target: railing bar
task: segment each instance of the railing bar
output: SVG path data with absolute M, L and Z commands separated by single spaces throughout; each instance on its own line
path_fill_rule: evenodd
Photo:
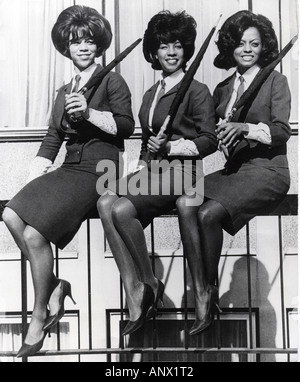
M 284 292 L 284 286 L 283 265 L 283 259 L 282 238 L 282 225 L 281 216 L 279 216 L 278 219 L 279 238 L 279 242 L 280 272 L 280 279 L 281 299 L 281 305 L 282 325 L 283 346 L 283 348 L 286 348 L 286 341 L 285 320 L 285 313 Z
M 124 302 L 123 289 L 123 285 L 121 277 L 120 278 L 120 305 L 121 323 L 121 328 L 119 326 L 119 332 L 120 344 L 121 348 L 124 348 L 124 339 L 121 334 L 121 329 L 122 327 L 123 329 L 124 315 L 124 305 L 123 307 Z
M 90 349 L 76 349 L 55 351 L 53 350 L 41 351 L 34 355 L 37 356 L 57 356 L 83 354 L 87 355 L 104 354 L 141 353 L 141 354 L 152 353 L 189 353 L 200 354 L 207 353 L 218 354 L 222 353 L 227 354 L 235 353 L 244 354 L 298 354 L 298 348 L 285 349 L 281 348 L 251 348 L 253 349 L 245 348 L 224 348 L 220 349 L 216 348 L 187 348 L 189 349 L 181 348 L 170 347 L 158 348 L 155 349 L 151 348 L 125 348 L 127 349 L 116 348 L 106 349 L 108 348 Z M 15 357 L 18 352 L 12 351 L 8 352 L 0 352 L 0 357 Z
M 27 266 L 26 259 L 25 255 L 21 252 L 21 296 L 22 316 L 22 344 L 25 340 L 27 329 Z M 27 362 L 27 357 L 22 357 L 22 362 Z
M 188 322 L 187 300 L 187 263 L 185 253 L 183 250 L 183 269 L 184 289 L 184 341 L 185 349 L 188 349 L 189 345 L 189 339 L 187 334 L 188 332 L 187 322 Z
M 90 232 L 90 219 L 87 219 L 87 258 L 88 288 L 88 319 L 89 339 L 89 348 L 92 349 L 92 314 L 91 293 L 91 253 Z
M 247 274 L 248 292 L 248 296 L 249 316 L 249 324 L 250 344 L 250 348 L 253 348 L 253 335 L 252 314 L 252 303 L 251 282 L 251 273 L 250 252 L 250 238 L 249 227 L 249 223 L 247 223 L 246 226 L 246 235 L 247 255 Z
M 106 311 L 106 344 L 107 348 L 111 349 L 111 330 L 110 319 L 110 315 L 108 311 Z M 109 354 L 107 354 L 107 362 L 111 362 L 111 355 Z
M 59 250 L 57 246 L 55 246 L 55 273 L 57 278 L 59 278 Z M 60 332 L 60 323 L 58 322 L 56 326 L 57 330 L 57 349 L 59 350 L 61 349 Z
M 155 275 L 155 241 L 154 236 L 155 238 L 154 231 L 154 219 L 153 219 L 150 225 L 150 229 L 151 245 L 151 260 L 153 272 Z M 152 321 L 153 328 L 152 333 L 152 339 L 153 349 L 157 348 L 157 325 L 156 318 L 155 315 Z M 156 361 L 157 361 L 157 359 L 153 360 Z

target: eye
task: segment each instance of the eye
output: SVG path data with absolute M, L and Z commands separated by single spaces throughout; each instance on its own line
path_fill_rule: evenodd
M 163 49 L 161 50 L 166 49 L 169 47 L 165 44 L 160 44 L 159 49 Z

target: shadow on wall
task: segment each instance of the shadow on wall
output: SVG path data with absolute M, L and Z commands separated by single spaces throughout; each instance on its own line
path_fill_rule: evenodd
M 250 257 L 250 262 L 252 308 L 259 308 L 258 321 L 259 319 L 258 326 L 259 346 L 265 348 L 276 348 L 276 343 L 275 339 L 277 327 L 276 314 L 268 298 L 271 289 L 271 285 L 269 281 L 269 275 L 266 268 L 263 263 L 258 260 L 254 257 Z M 234 264 L 231 276 L 231 280 L 229 290 L 220 297 L 220 306 L 224 308 L 248 308 L 248 283 L 247 260 L 246 255 L 238 259 Z M 266 361 L 270 362 L 275 361 L 275 355 L 262 355 L 261 357 Z
M 241 256 L 233 265 L 229 290 L 220 296 L 220 307 L 224 310 L 220 317 L 220 326 L 215 316 L 213 324 L 205 331 L 195 336 L 191 337 L 190 346 L 203 347 L 216 347 L 219 345 L 222 347 L 249 347 L 249 335 L 245 318 L 248 319 L 248 310 L 242 313 L 242 320 L 237 317 L 241 317 L 240 309 L 248 309 L 248 285 L 247 262 L 246 256 Z M 254 257 L 250 257 L 251 284 L 252 308 L 258 308 L 258 322 L 256 323 L 258 331 L 257 343 L 254 338 L 253 345 L 266 348 L 276 348 L 275 339 L 277 326 L 275 311 L 268 298 L 271 287 L 268 273 L 264 265 Z M 228 354 L 224 354 L 220 356 L 206 356 L 201 360 L 206 361 L 231 361 L 235 360 L 244 361 L 248 360 L 247 355 L 242 355 L 238 356 Z M 191 277 L 187 268 L 187 304 L 188 308 L 194 307 L 194 296 Z M 260 361 L 275 362 L 275 355 L 269 354 L 260 356 Z M 256 337 L 255 322 L 253 328 L 253 336 Z M 220 279 L 222 283 L 222 273 L 225 267 L 223 267 Z M 182 307 L 184 307 L 184 295 L 182 301 Z

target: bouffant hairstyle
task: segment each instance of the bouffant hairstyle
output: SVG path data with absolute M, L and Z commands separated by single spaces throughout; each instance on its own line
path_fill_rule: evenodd
M 108 48 L 110 46 L 112 38 L 112 33 L 110 24 L 107 19 L 94 9 L 86 6 L 75 5 L 67 8 L 60 13 L 57 20 L 52 29 L 51 35 L 53 43 L 56 49 L 63 55 L 70 58 L 69 48 L 70 38 L 72 42 L 84 38 L 88 39 L 91 38 L 97 46 L 97 57 L 101 56 Z
M 189 60 L 193 55 L 195 50 L 195 45 L 194 45 L 197 33 L 196 30 L 197 24 L 193 17 L 189 15 L 184 11 L 175 13 L 175 14 L 165 10 L 160 12 L 151 18 L 144 34 L 143 43 L 143 51 L 146 61 L 151 63 L 152 68 L 156 70 L 162 70 L 161 66 L 156 56 L 158 50 L 161 43 L 167 43 L 174 42 L 178 40 L 181 44 L 184 51 L 185 63 L 184 68 Z
M 236 13 L 227 19 L 221 28 L 218 35 L 218 39 L 216 43 L 219 50 L 219 52 L 214 61 L 214 65 L 218 68 L 229 70 L 228 69 L 238 66 L 233 56 L 234 51 L 239 45 L 244 32 L 251 27 L 255 27 L 259 31 L 262 43 L 262 50 L 257 64 L 261 67 L 265 67 L 277 57 L 278 53 L 278 43 L 276 35 L 271 22 L 269 19 L 262 15 L 257 15 L 249 11 L 244 10 Z

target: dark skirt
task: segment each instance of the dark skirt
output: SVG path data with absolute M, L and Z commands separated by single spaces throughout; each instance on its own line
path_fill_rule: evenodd
M 49 241 L 62 249 L 72 240 L 82 223 L 90 212 L 94 210 L 101 191 L 96 189 L 96 185 L 99 178 L 103 173 L 96 173 L 96 162 L 87 161 L 83 161 L 79 164 L 64 164 L 59 168 L 42 176 L 35 179 L 29 183 L 10 200 L 7 206 L 16 212 L 19 217 L 27 224 L 34 228 Z M 114 179 L 117 174 L 113 174 Z
M 206 198 L 218 201 L 227 211 L 230 216 L 230 220 L 225 224 L 224 228 L 229 234 L 234 235 L 248 222 L 258 214 L 271 212 L 281 201 L 289 190 L 290 182 L 290 177 L 288 168 L 265 168 L 249 163 L 244 163 L 240 167 L 235 169 L 221 170 L 205 176 L 204 181 L 204 194 Z
M 165 161 L 165 164 L 160 172 L 158 168 L 152 167 L 151 169 L 145 167 L 138 171 L 130 174 L 120 179 L 115 183 L 108 184 L 108 189 L 122 197 L 128 198 L 135 207 L 137 211 L 139 219 L 144 228 L 149 225 L 154 218 L 166 214 L 176 207 L 176 199 L 181 195 L 195 183 L 197 179 L 203 178 L 203 169 L 201 160 L 192 160 L 187 157 L 179 159 L 175 158 L 169 162 Z

